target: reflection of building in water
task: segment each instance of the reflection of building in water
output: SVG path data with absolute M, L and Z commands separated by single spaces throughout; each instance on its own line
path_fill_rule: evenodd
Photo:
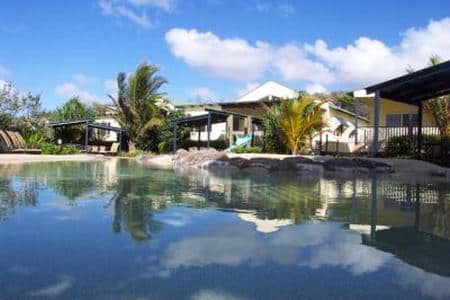
M 449 217 L 447 208 L 439 208 L 440 214 L 444 214 L 445 222 L 439 222 L 441 215 L 437 218 L 433 213 L 438 205 L 427 201 L 421 201 L 421 197 L 425 194 L 420 194 L 420 186 L 415 186 L 415 194 L 407 199 L 408 202 L 414 201 L 414 223 L 382 228 L 380 225 L 378 207 L 377 203 L 381 202 L 376 192 L 371 194 L 371 217 L 370 224 L 362 227 L 358 224 L 350 224 L 349 229 L 360 231 L 363 244 L 369 245 L 385 252 L 391 253 L 400 259 L 423 270 L 442 276 L 450 277 L 450 261 L 447 256 L 450 252 L 450 237 L 448 229 L 449 221 Z M 377 189 L 377 180 L 373 178 L 372 185 Z M 448 197 L 444 197 L 444 203 L 448 203 Z M 403 197 L 404 193 L 400 191 L 399 195 Z M 429 220 L 433 220 L 431 228 Z

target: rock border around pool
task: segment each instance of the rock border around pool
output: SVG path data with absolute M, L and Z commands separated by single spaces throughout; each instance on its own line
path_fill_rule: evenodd
M 324 161 L 318 161 L 310 158 L 298 156 L 279 158 L 253 157 L 248 159 L 241 157 L 228 157 L 226 153 L 218 151 L 214 149 L 202 149 L 198 150 L 194 149 L 187 150 L 183 149 L 178 149 L 172 160 L 174 169 L 192 168 L 199 169 L 235 169 L 249 171 L 264 171 L 269 173 L 278 171 L 289 172 L 320 172 L 324 171 L 331 172 L 346 172 L 367 173 L 371 172 L 382 173 L 394 173 L 393 167 L 388 164 L 360 158 L 337 158 Z

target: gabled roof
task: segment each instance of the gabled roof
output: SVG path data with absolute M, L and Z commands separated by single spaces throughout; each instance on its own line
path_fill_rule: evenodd
M 298 97 L 298 92 L 295 90 L 274 81 L 268 81 L 263 84 L 250 91 L 242 96 L 235 100 L 235 102 L 250 102 L 257 101 L 263 99 L 277 98 L 280 99 L 290 99 Z

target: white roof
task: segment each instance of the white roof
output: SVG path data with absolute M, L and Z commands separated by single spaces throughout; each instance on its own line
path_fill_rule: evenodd
M 356 98 L 372 98 L 374 97 L 374 93 L 367 94 L 367 91 L 364 89 L 360 90 L 356 90 L 353 92 L 353 96 Z
M 273 81 L 268 81 L 263 84 L 247 93 L 234 101 L 239 102 L 246 102 L 257 101 L 266 98 L 275 97 L 283 99 L 288 99 L 297 98 L 298 92 L 295 90 Z

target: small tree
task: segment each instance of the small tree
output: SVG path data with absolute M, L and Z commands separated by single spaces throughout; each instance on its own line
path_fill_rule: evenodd
M 49 121 L 61 121 L 84 120 L 91 119 L 95 118 L 96 114 L 94 110 L 85 104 L 77 97 L 71 97 L 63 106 L 59 107 L 49 115 Z M 76 125 L 65 128 L 55 128 L 55 138 L 60 139 L 65 143 L 69 143 L 74 142 L 79 143 L 83 142 L 85 129 L 83 125 Z
M 424 108 L 432 114 L 437 126 L 438 126 L 440 133 L 442 143 L 443 142 L 448 140 L 450 136 L 450 95 L 446 95 L 429 100 L 424 102 Z M 430 58 L 430 65 L 433 66 L 440 64 L 443 60 L 438 56 L 435 55 Z
M 181 118 L 185 116 L 184 112 L 180 110 L 176 110 L 169 113 L 163 123 L 160 127 L 160 142 L 158 146 L 159 152 L 168 152 L 172 149 L 174 136 L 174 121 Z M 177 131 L 177 145 L 182 146 L 185 141 L 189 138 L 190 132 L 188 128 L 184 126 L 178 126 Z
M 34 95 L 30 93 L 21 93 L 10 83 L 5 83 L 0 89 L 0 127 L 14 127 L 23 133 L 27 133 L 43 126 L 41 116 L 43 115 L 42 106 L 40 95 Z
M 158 100 L 162 98 L 163 94 L 159 92 L 160 87 L 168 82 L 165 78 L 156 75 L 160 68 L 144 63 L 139 65 L 133 74 L 129 75 L 127 80 L 125 73 L 119 73 L 117 78 L 118 92 L 116 97 L 109 95 L 115 106 L 115 112 L 114 117 L 126 131 L 131 141 L 145 150 L 153 150 L 158 145 L 159 141 L 155 140 L 149 147 L 148 139 L 154 136 L 156 126 L 162 123 L 163 117 L 157 104 Z
M 311 96 L 307 96 L 301 97 L 295 100 L 289 100 L 285 101 L 280 104 L 280 109 L 278 123 L 279 128 L 283 135 L 284 139 L 292 154 L 296 155 L 301 147 L 306 145 L 306 142 L 311 139 L 314 133 L 320 130 L 324 126 L 323 117 L 323 112 L 320 107 L 323 102 L 316 102 Z
M 289 149 L 286 144 L 284 140 L 283 134 L 280 130 L 278 121 L 280 118 L 280 109 L 279 105 L 275 105 L 270 108 L 263 117 L 262 126 L 264 130 L 264 151 L 267 152 L 285 154 L 289 153 Z

